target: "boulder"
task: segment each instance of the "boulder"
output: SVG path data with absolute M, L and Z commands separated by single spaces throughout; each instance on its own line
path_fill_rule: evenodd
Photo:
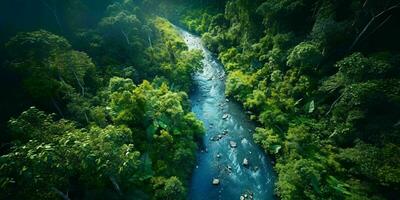
M 220 180 L 216 178 L 215 177 L 212 181 L 212 184 L 215 185 L 219 185 L 220 184 Z
M 249 164 L 249 162 L 247 158 L 244 158 L 243 163 L 244 166 L 248 166 Z
M 233 141 L 229 141 L 231 142 L 229 143 L 231 148 L 236 148 L 237 147 L 237 143 Z
M 219 134 L 219 135 L 214 136 L 210 138 L 210 141 L 218 141 L 223 138 L 223 135 Z
M 224 114 L 222 118 L 223 119 L 225 120 L 228 119 L 229 115 L 228 114 Z

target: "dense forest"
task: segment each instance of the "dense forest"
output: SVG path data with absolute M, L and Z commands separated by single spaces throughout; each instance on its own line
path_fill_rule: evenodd
M 196 141 L 203 135 L 203 126 L 191 112 L 187 94 L 190 87 L 191 74 L 200 67 L 201 53 L 194 51 L 189 51 L 172 25 L 166 19 L 147 14 L 148 3 L 138 3 L 131 1 L 25 1 L 3 2 L 1 7 L 5 12 L 2 24 L 8 32 L 2 32 L 2 80 L 1 89 L 6 95 L 1 98 L 1 142 L 0 175 L 1 199 L 118 199 L 122 198 L 157 199 L 185 199 L 187 181 L 195 162 Z M 15 17 L 14 9 L 23 16 Z
M 193 74 L 202 68 L 203 55 L 198 51 L 189 49 L 175 27 L 180 26 L 202 37 L 203 43 L 222 63 L 227 73 L 226 96 L 240 103 L 257 126 L 253 138 L 268 155 L 272 156 L 276 174 L 275 193 L 278 199 L 398 199 L 400 193 L 400 2 L 396 0 L 161 0 L 67 0 L 7 0 L 0 3 L 0 90 L 3 95 L 0 99 L 0 199 L 186 199 L 192 171 L 196 164 L 196 152 L 205 132 L 203 123 L 191 112 L 190 94 Z
M 253 113 L 251 117 L 259 123 L 254 138 L 268 153 L 276 158 L 278 178 L 276 185 L 276 192 L 281 199 L 395 199 L 399 198 L 400 174 L 400 95 L 400 48 L 400 2 L 387 0 L 334 0 L 228 0 L 224 7 L 202 7 L 194 6 L 192 10 L 182 11 L 181 23 L 191 30 L 201 35 L 208 48 L 216 53 L 228 72 L 227 87 L 227 94 L 243 104 L 245 108 Z

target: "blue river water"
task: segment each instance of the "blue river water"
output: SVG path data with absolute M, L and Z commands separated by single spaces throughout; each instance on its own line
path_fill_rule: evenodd
M 255 126 L 249 119 L 239 104 L 226 98 L 225 93 L 225 81 L 226 75 L 223 67 L 203 45 L 200 38 L 184 30 L 177 28 L 184 39 L 189 49 L 197 49 L 202 51 L 204 55 L 203 64 L 203 69 L 198 72 L 194 75 L 194 89 L 190 95 L 192 106 L 192 110 L 205 125 L 206 131 L 204 138 L 204 144 L 197 154 L 197 165 L 193 172 L 189 194 L 189 199 L 194 200 L 233 200 L 245 199 L 268 200 L 275 199 L 274 194 L 274 189 L 275 175 L 269 158 L 253 141 L 252 136 Z

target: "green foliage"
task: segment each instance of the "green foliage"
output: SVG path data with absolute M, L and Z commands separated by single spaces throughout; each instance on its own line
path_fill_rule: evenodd
M 387 185 L 398 184 L 400 180 L 400 169 L 398 165 L 399 161 L 397 154 L 399 153 L 400 149 L 396 144 L 390 143 L 384 145 L 382 149 L 375 146 L 361 142 L 359 142 L 355 147 L 351 148 L 343 149 L 339 157 L 345 161 L 350 167 L 350 171 L 355 174 L 362 175 L 375 180 L 381 185 Z
M 46 100 L 54 96 L 60 91 L 61 83 L 56 80 L 54 69 L 51 69 L 47 61 L 50 57 L 59 52 L 67 51 L 70 47 L 70 45 L 64 38 L 57 36 L 45 31 L 40 31 L 36 32 L 19 34 L 13 38 L 7 43 L 6 48 L 9 49 L 10 59 L 10 66 L 26 77 L 24 81 L 24 86 L 34 98 Z
M 298 0 L 262 0 L 252 1 L 230 0 L 225 3 L 224 10 L 212 16 L 208 27 L 203 29 L 201 13 L 196 16 L 184 13 L 182 17 L 190 30 L 208 30 L 201 33 L 203 41 L 209 49 L 217 54 L 228 73 L 226 83 L 226 94 L 233 97 L 255 114 L 250 117 L 260 123 L 254 134 L 254 139 L 268 153 L 273 155 L 277 160 L 276 169 L 278 173 L 277 193 L 281 199 L 390 199 L 399 195 L 397 171 L 399 165 L 394 158 L 399 143 L 398 130 L 400 113 L 399 88 L 398 48 L 388 44 L 398 40 L 397 36 L 393 36 L 385 30 L 395 30 L 394 25 L 389 24 L 390 19 L 375 15 L 385 10 L 381 5 L 397 6 L 391 1 L 378 2 Z M 190 9 L 195 13 L 203 8 Z M 391 15 L 391 11 L 386 11 L 382 15 Z
M 280 173 L 278 178 L 277 187 L 279 196 L 283 199 L 299 199 L 303 198 L 312 199 L 318 199 L 316 194 L 320 193 L 320 184 L 322 175 L 320 171 L 325 167 L 320 163 L 312 160 L 306 159 L 299 159 L 297 160 L 292 160 L 285 164 L 277 164 L 276 168 Z
M 257 13 L 263 16 L 263 25 L 271 27 L 273 32 L 278 32 L 282 30 L 287 31 L 292 30 L 297 32 L 301 32 L 308 29 L 310 26 L 309 22 L 312 21 L 312 15 L 313 3 L 316 3 L 318 1 L 308 0 L 274 0 L 270 1 L 263 1 L 257 9 Z
M 118 124 L 125 124 L 134 126 L 138 124 L 142 120 L 144 113 L 144 108 L 145 100 L 142 94 L 134 91 L 135 86 L 133 84 L 131 80 L 116 77 L 111 79 L 110 82 L 109 89 L 111 93 L 110 100 L 111 116 L 113 121 Z
M 166 45 L 169 51 L 170 49 L 171 53 L 174 52 L 184 50 L 187 48 L 184 41 L 183 40 L 179 35 L 179 34 L 175 28 L 173 27 L 171 23 L 164 19 L 159 17 L 158 17 L 154 19 L 154 25 L 158 30 L 160 33 L 162 37 L 163 42 L 164 40 L 163 45 Z
M 109 102 L 110 114 L 114 122 L 118 124 L 125 124 L 132 128 L 140 130 L 134 136 L 134 143 L 138 144 L 138 148 L 149 153 L 150 159 L 154 161 L 152 168 L 155 174 L 165 176 L 178 176 L 182 181 L 186 179 L 195 163 L 195 154 L 196 146 L 195 141 L 201 137 L 204 130 L 202 123 L 195 118 L 194 114 L 189 112 L 189 107 L 187 106 L 188 96 L 184 93 L 176 93 L 169 91 L 167 85 L 163 84 L 158 88 L 154 88 L 149 82 L 145 81 L 139 86 L 132 85 L 129 80 L 118 78 L 111 79 L 109 89 L 111 93 Z M 147 144 L 142 142 L 147 140 Z
M 115 77 L 110 80 L 109 87 L 102 91 L 105 104 L 93 105 L 91 101 L 83 101 L 88 108 L 95 108 L 86 110 L 91 125 L 83 129 L 78 129 L 74 123 L 65 119 L 55 120 L 55 115 L 47 115 L 43 112 L 33 107 L 21 114 L 18 118 L 10 120 L 9 127 L 15 140 L 9 153 L 3 155 L 0 159 L 0 166 L 2 170 L 0 174 L 2 197 L 6 197 L 34 199 L 38 198 L 45 199 L 57 198 L 59 191 L 67 191 L 78 184 L 84 186 L 80 189 L 83 195 L 90 195 L 85 190 L 110 190 L 111 182 L 117 190 L 130 191 L 132 186 L 141 185 L 139 188 L 144 191 L 151 191 L 155 199 L 184 199 L 186 192 L 186 181 L 195 162 L 196 140 L 199 140 L 203 132 L 203 124 L 195 118 L 194 114 L 189 112 L 188 97 L 184 92 L 174 93 L 164 84 L 156 88 L 146 81 L 137 86 L 129 79 Z M 172 176 L 168 179 L 158 179 L 154 185 L 146 185 L 146 181 L 153 176 Z M 141 170 L 150 163 L 150 169 Z M 111 118 L 111 122 L 107 122 L 106 118 Z M 95 124 L 102 124 L 103 129 Z M 18 188 L 25 188 L 17 193 Z M 96 119 L 100 121 L 91 121 Z
M 334 177 L 333 176 L 329 176 L 327 180 L 328 185 L 334 189 L 335 189 L 335 191 L 341 194 L 347 195 L 351 195 L 351 193 L 349 191 L 350 185 L 347 184 L 342 182 Z
M 353 39 L 352 32 L 352 18 L 347 18 L 343 19 L 336 13 L 338 8 L 336 7 L 345 2 L 337 2 L 323 1 L 318 9 L 317 15 L 312 29 L 310 35 L 313 41 L 317 41 L 324 50 L 325 53 L 329 52 L 333 52 L 340 48 L 346 48 L 346 44 Z M 348 9 L 354 6 L 354 2 L 353 5 L 351 5 L 346 8 L 340 8 L 344 13 Z
M 81 93 L 85 95 L 86 86 L 84 81 L 95 82 L 93 76 L 95 71 L 95 67 L 90 58 L 85 53 L 72 50 L 70 45 L 66 39 L 48 32 L 42 30 L 37 32 L 21 33 L 14 37 L 7 43 L 6 47 L 10 55 L 8 61 L 11 67 L 23 76 L 23 84 L 26 89 L 36 100 L 47 101 L 58 98 L 63 97 L 68 93 L 77 92 Z
M 17 140 L 23 144 L 33 139 L 41 141 L 49 141 L 51 138 L 61 134 L 75 128 L 74 124 L 70 122 L 65 120 L 61 120 L 54 124 L 54 120 L 55 114 L 47 115 L 43 112 L 34 107 L 32 107 L 27 110 L 21 113 L 21 114 L 17 119 L 12 118 L 9 122 L 9 128 L 13 133 L 13 137 Z
M 297 67 L 305 70 L 309 69 L 313 69 L 317 68 L 322 58 L 322 55 L 316 44 L 303 42 L 304 43 L 301 43 L 295 47 L 294 48 L 288 57 L 287 65 L 293 67 Z
M 147 55 L 142 53 L 146 50 L 148 44 L 148 38 L 151 37 L 151 30 L 149 29 L 147 21 L 143 18 L 141 9 L 131 1 L 115 1 L 110 5 L 108 6 L 107 13 L 100 21 L 97 26 L 89 41 L 87 39 L 81 42 L 86 43 L 90 42 L 86 48 L 93 49 L 93 45 L 101 52 L 94 52 L 94 58 L 96 55 L 98 61 L 103 65 L 118 65 L 135 66 L 137 65 L 142 66 L 147 63 L 145 62 Z M 88 35 L 85 30 L 82 35 L 83 36 Z
M 207 10 L 193 10 L 195 11 L 191 11 L 184 14 L 185 18 L 181 19 L 181 23 L 183 24 L 192 32 L 200 34 L 207 32 L 209 27 L 211 23 L 215 22 L 213 16 L 207 13 Z
M 244 101 L 249 93 L 251 93 L 253 85 L 252 82 L 252 77 L 245 74 L 243 72 L 238 70 L 233 72 L 229 74 L 226 83 L 226 94 L 234 96 L 235 98 L 236 99 L 240 101 Z
M 157 34 L 160 39 L 158 43 L 154 44 L 152 48 L 149 49 L 149 53 L 152 55 L 153 63 L 155 64 L 155 68 L 153 72 L 156 76 L 162 76 L 166 78 L 169 85 L 171 85 L 172 89 L 182 90 L 188 92 L 191 85 L 191 75 L 195 72 L 200 69 L 201 65 L 202 55 L 200 51 L 188 50 L 186 44 L 180 36 L 176 28 L 169 22 L 162 18 L 158 17 L 153 20 L 153 25 L 157 31 Z
M 399 196 L 399 148 L 400 88 L 398 42 L 398 31 L 394 25 L 397 19 L 393 9 L 377 15 L 386 9 L 396 6 L 396 2 L 371 0 L 367 1 L 277 0 L 177 1 L 156 1 L 104 0 L 95 2 L 73 0 L 69 1 L 47 1 L 18 5 L 19 17 L 12 20 L 1 34 L 0 41 L 6 41 L 5 36 L 17 30 L 30 30 L 44 26 L 62 37 L 43 30 L 17 34 L 7 42 L 1 58 L 18 75 L 9 76 L 20 80 L 25 91 L 17 91 L 2 98 L 24 93 L 30 105 L 18 105 L 9 116 L 34 104 L 47 111 L 57 111 L 58 115 L 50 115 L 33 107 L 9 121 L 10 142 L 2 141 L 0 163 L 0 199 L 56 199 L 67 193 L 73 198 L 93 198 L 90 191 L 98 192 L 99 198 L 131 198 L 156 199 L 185 199 L 187 181 L 195 161 L 196 141 L 203 135 L 203 126 L 190 111 L 188 96 L 180 91 L 189 92 L 191 85 L 191 75 L 201 67 L 201 52 L 189 51 L 175 27 L 165 19 L 151 15 L 157 11 L 178 21 L 192 31 L 201 34 L 205 45 L 218 56 L 228 73 L 226 94 L 233 97 L 254 113 L 251 117 L 260 123 L 254 134 L 255 141 L 276 158 L 278 176 L 276 193 L 283 199 L 392 199 Z M 26 6 L 35 11 L 44 10 L 50 13 L 30 15 L 23 10 Z M 23 22 L 25 14 L 37 22 L 25 27 Z
M 134 149 L 132 142 L 132 133 L 127 127 L 109 126 L 103 129 L 98 127 L 93 127 L 89 130 L 77 129 L 72 122 L 65 120 L 55 121 L 51 115 L 47 115 L 33 107 L 23 113 L 19 118 L 10 121 L 11 130 L 17 133 L 21 131 L 33 133 L 29 136 L 30 140 L 13 147 L 11 152 L 0 157 L 1 169 L 0 181 L 1 179 L 2 198 L 6 197 L 30 199 L 51 199 L 57 197 L 57 190 L 65 191 L 75 183 L 70 180 L 77 179 L 88 188 L 106 188 L 111 177 L 119 180 L 122 186 L 128 185 L 138 181 L 139 152 Z M 26 136 L 20 138 L 25 140 Z
M 185 199 L 185 194 L 186 192 L 184 187 L 180 180 L 176 177 L 165 178 L 163 177 L 154 177 L 156 178 L 152 179 L 153 185 L 154 191 L 155 189 L 154 199 L 167 200 L 181 200 Z
M 386 77 L 390 75 L 390 73 L 394 71 L 394 66 L 390 62 L 392 58 L 391 58 L 390 54 L 385 53 L 377 54 L 368 58 L 364 57 L 361 53 L 355 53 L 336 63 L 336 67 L 339 68 L 339 73 L 344 76 L 348 80 L 343 84 L 351 84 L 351 83 L 364 81 L 372 79 L 381 79 Z
M 256 128 L 256 130 L 253 137 L 254 137 L 255 142 L 259 143 L 263 149 L 264 148 L 269 154 L 278 154 L 280 150 L 282 147 L 282 140 L 278 134 L 274 133 L 275 132 L 271 129 L 272 130 L 268 130 L 261 128 Z
M 65 34 L 71 44 L 64 38 L 43 30 L 18 34 L 10 39 L 6 46 L 8 66 L 20 75 L 24 87 L 41 109 L 56 110 L 59 115 L 53 114 L 49 115 L 33 107 L 9 121 L 9 131 L 12 141 L 4 146 L 5 150 L 0 158 L 0 182 L 1 198 L 22 199 L 53 199 L 68 195 L 72 198 L 106 198 L 114 199 L 136 197 L 147 199 L 185 199 L 189 175 L 195 163 L 195 151 L 204 131 L 203 125 L 190 110 L 189 98 L 185 92 L 190 91 L 192 74 L 201 68 L 202 55 L 200 51 L 189 51 L 176 28 L 165 19 L 144 13 L 142 3 L 122 0 L 113 2 L 99 19 L 89 27 L 82 27 L 73 34 Z M 77 0 L 72 7 L 84 5 Z M 76 52 L 71 46 L 80 50 Z M 158 183 L 152 182 L 158 178 Z M 69 15 L 75 11 L 68 11 Z M 161 179 L 157 177 L 171 177 Z

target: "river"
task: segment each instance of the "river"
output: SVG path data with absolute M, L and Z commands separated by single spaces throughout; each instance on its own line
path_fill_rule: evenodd
M 226 75 L 223 67 L 203 45 L 200 38 L 184 30 L 177 28 L 184 39 L 189 49 L 197 49 L 202 51 L 204 56 L 203 63 L 203 69 L 194 75 L 194 88 L 190 95 L 192 106 L 192 110 L 199 119 L 203 121 L 206 129 L 203 146 L 197 154 L 197 165 L 193 172 L 192 179 L 190 184 L 189 199 L 194 200 L 238 200 L 245 197 L 245 199 L 268 200 L 275 199 L 273 194 L 275 177 L 270 160 L 266 154 L 253 142 L 252 136 L 255 126 L 250 120 L 238 103 L 226 99 L 225 94 L 225 79 Z M 217 185 L 212 185 L 213 180 L 220 183 Z M 245 165 L 245 159 L 249 162 Z

